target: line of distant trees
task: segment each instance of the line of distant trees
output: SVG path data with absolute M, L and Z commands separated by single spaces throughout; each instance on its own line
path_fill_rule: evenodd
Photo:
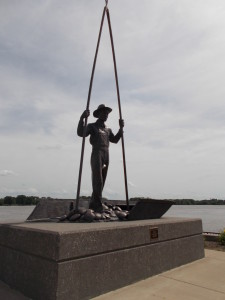
M 0 198 L 0 206 L 5 206 L 24 205 L 37 205 L 40 201 L 41 200 L 47 199 L 47 200 L 51 199 L 53 200 L 56 198 L 47 197 L 29 196 L 23 195 L 19 195 L 15 197 L 11 196 L 7 196 L 3 198 Z M 82 199 L 86 200 L 87 199 L 91 199 L 91 196 L 81 196 L 80 198 L 82 201 Z M 107 198 L 102 198 L 104 202 L 105 200 L 106 202 Z
M 175 201 L 176 205 L 225 205 L 225 200 L 215 199 L 205 200 L 201 200 L 185 199 L 176 199 Z
M 214 198 L 213 199 L 207 200 L 202 200 L 184 199 L 163 199 L 166 200 L 170 200 L 174 201 L 174 204 L 177 205 L 225 205 L 225 200 L 222 200 Z M 149 198 L 140 197 L 136 197 L 134 198 L 130 198 L 130 201 L 136 201 L 142 199 L 151 199 Z
M 17 197 L 9 196 L 3 197 L 5 198 L 0 199 L 0 206 L 7 205 L 37 205 L 37 204 L 40 200 L 40 198 L 35 196 L 31 196 L 19 195 Z
M 215 199 L 205 200 L 201 200 L 185 199 L 176 199 L 175 202 L 176 205 L 225 205 L 225 200 Z
M 1 199 L 0 200 L 0 206 L 7 205 L 37 205 L 41 199 L 55 199 L 50 197 L 44 198 L 46 197 L 29 196 L 23 195 L 19 195 L 15 197 L 11 196 L 7 196 Z M 222 200 L 214 198 L 213 199 L 207 200 L 203 200 L 183 199 L 163 199 L 166 200 L 173 200 L 175 205 L 225 205 L 225 200 Z M 151 199 L 149 198 L 139 197 L 130 198 L 130 202 L 135 202 L 141 199 Z M 88 196 L 81 196 L 80 199 L 89 199 L 92 197 Z M 107 198 L 103 198 L 103 201 L 107 201 Z

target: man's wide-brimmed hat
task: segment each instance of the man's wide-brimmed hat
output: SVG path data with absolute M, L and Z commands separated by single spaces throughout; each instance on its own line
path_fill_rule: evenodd
M 97 109 L 93 112 L 93 116 L 96 118 L 100 117 L 99 116 L 99 114 L 102 110 L 106 110 L 109 114 L 112 110 L 110 107 L 106 107 L 104 104 L 100 104 Z

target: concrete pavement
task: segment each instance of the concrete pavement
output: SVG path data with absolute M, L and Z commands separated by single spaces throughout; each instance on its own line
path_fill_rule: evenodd
M 143 300 L 147 299 L 160 300 L 164 299 L 167 300 L 177 300 L 175 299 L 184 300 L 225 300 L 225 252 L 207 250 L 205 251 L 206 257 L 194 262 L 149 278 L 125 287 L 94 298 L 96 300 L 112 300 L 117 299 L 126 300 L 134 300 L 138 299 Z M 17 291 L 11 289 L 0 281 L 0 299 L 13 300 L 29 300 Z
M 173 300 L 177 299 L 182 300 L 225 300 L 225 252 L 207 250 L 205 251 L 206 257 L 200 260 L 194 262 L 149 278 L 120 289 L 114 291 L 94 298 L 96 300 L 115 300 L 113 299 L 134 300 L 138 299 L 145 300 L 160 300 L 164 299 L 167 300 Z

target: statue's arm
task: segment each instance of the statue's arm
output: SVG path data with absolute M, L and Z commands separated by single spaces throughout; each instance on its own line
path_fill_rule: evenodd
M 85 110 L 82 114 L 78 123 L 77 131 L 77 135 L 81 137 L 83 137 L 84 129 L 85 129 L 84 122 L 85 118 L 88 118 L 89 114 L 90 116 L 90 112 L 89 110 Z M 86 135 L 85 133 L 86 138 L 90 133 L 91 129 L 91 127 L 89 123 L 86 128 Z
M 110 142 L 114 143 L 118 143 L 118 142 L 122 136 L 123 134 L 124 120 L 119 120 L 120 129 L 119 130 L 115 136 L 110 128 L 110 133 L 109 138 Z

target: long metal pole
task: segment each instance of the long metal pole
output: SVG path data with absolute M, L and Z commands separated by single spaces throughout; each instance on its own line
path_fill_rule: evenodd
M 101 22 L 100 29 L 98 37 L 97 45 L 95 55 L 93 64 L 91 77 L 89 87 L 88 97 L 87 101 L 86 110 L 89 110 L 89 107 L 91 95 L 93 81 L 95 69 L 97 58 L 98 52 L 101 36 L 104 19 L 107 8 L 107 3 L 106 1 L 106 6 L 104 7 Z M 80 165 L 79 170 L 78 182 L 77 189 L 76 202 L 76 206 L 75 208 L 77 211 L 79 204 L 80 190 L 82 173 L 83 163 L 84 152 L 85 144 L 86 131 L 87 123 L 88 118 L 85 118 L 85 121 L 83 135 L 81 151 Z
M 120 120 L 122 120 L 122 114 L 120 96 L 119 87 L 117 70 L 115 53 L 113 39 L 112 31 L 111 26 L 110 16 L 108 8 L 107 9 L 107 17 L 110 35 L 111 44 L 112 48 L 113 60 L 114 64 L 115 78 L 116 82 L 117 94 L 118 101 L 119 113 Z M 127 210 L 129 210 L 129 201 L 128 192 L 127 177 L 126 166 L 125 151 L 124 140 L 124 136 L 122 132 L 122 138 L 121 136 L 122 144 L 123 163 L 124 171 L 124 176 L 125 186 L 126 198 Z

